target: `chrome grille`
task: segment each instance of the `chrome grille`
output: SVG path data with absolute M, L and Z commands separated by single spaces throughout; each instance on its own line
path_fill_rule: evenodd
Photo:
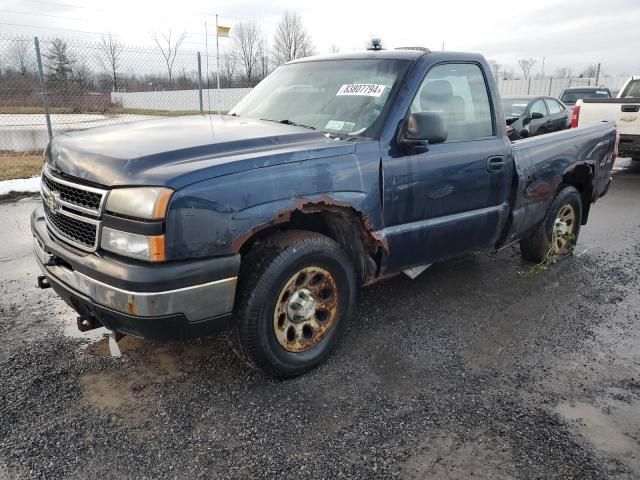
M 98 223 L 91 223 L 57 212 L 51 210 L 45 201 L 43 203 L 46 219 L 48 224 L 56 234 L 73 243 L 82 245 L 85 249 L 89 249 L 93 250 L 96 246 Z
M 57 194 L 60 203 L 69 207 L 74 208 L 84 213 L 99 215 L 101 212 L 102 203 L 106 196 L 106 191 L 97 188 L 79 184 L 54 176 L 46 166 L 42 174 L 42 184 L 48 192 Z
M 54 176 L 46 166 L 42 174 L 41 192 L 46 221 L 50 231 L 61 240 L 71 244 L 80 249 L 87 251 L 94 251 L 98 248 L 99 238 L 100 220 L 103 204 L 108 191 L 73 182 Z

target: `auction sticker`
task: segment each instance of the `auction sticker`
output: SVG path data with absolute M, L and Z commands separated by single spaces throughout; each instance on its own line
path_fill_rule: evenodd
M 385 85 L 369 84 L 343 84 L 340 88 L 335 96 L 344 96 L 346 95 L 363 96 L 380 97 L 383 92 L 385 88 Z
M 355 124 L 354 122 L 341 121 L 335 120 L 331 120 L 326 124 L 325 128 L 331 130 L 339 131 L 344 130 L 349 130 L 349 131 L 354 128 Z

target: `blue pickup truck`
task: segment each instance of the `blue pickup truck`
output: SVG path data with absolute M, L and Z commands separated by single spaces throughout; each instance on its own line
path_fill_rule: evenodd
M 228 116 L 200 115 L 144 121 L 55 136 L 45 152 L 46 164 L 42 174 L 42 204 L 32 214 L 33 243 L 40 268 L 39 287 L 52 287 L 77 313 L 81 331 L 103 326 L 115 332 L 160 340 L 193 338 L 225 329 L 235 350 L 247 363 L 275 377 L 300 375 L 324 361 L 338 343 L 352 315 L 358 288 L 399 272 L 418 272 L 421 266 L 472 251 L 500 249 L 519 241 L 522 256 L 533 261 L 567 253 L 588 219 L 591 205 L 609 189 L 617 132 L 610 122 L 509 142 L 499 94 L 485 59 L 479 55 L 410 48 L 318 57 L 289 62 L 264 79 Z

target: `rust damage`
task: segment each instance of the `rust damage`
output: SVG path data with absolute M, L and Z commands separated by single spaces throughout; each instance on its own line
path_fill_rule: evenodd
M 130 315 L 137 315 L 137 305 L 136 301 L 135 296 L 131 295 L 127 303 L 127 313 Z
M 245 242 L 258 232 L 273 226 L 290 222 L 292 217 L 296 213 L 306 214 L 321 213 L 333 213 L 341 215 L 350 214 L 359 220 L 361 232 L 365 248 L 371 253 L 375 253 L 382 249 L 388 253 L 389 249 L 387 241 L 385 237 L 375 231 L 369 220 L 368 215 L 358 210 L 351 204 L 347 202 L 336 200 L 328 195 L 323 195 L 318 199 L 314 200 L 298 198 L 294 199 L 292 207 L 281 210 L 270 220 L 255 227 L 237 236 L 232 243 L 232 249 L 234 253 L 238 253 Z

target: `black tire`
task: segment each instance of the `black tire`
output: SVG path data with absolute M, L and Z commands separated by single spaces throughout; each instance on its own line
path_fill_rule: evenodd
M 278 233 L 255 245 L 243 259 L 234 322 L 228 333 L 228 339 L 236 354 L 250 366 L 274 377 L 287 378 L 300 375 L 314 368 L 326 360 L 335 348 L 346 329 L 352 313 L 357 285 L 354 267 L 343 250 L 334 240 L 318 233 L 292 230 Z M 330 273 L 333 282 L 336 307 L 332 310 L 331 325 L 313 346 L 305 346 L 306 351 L 288 351 L 276 334 L 276 308 L 280 308 L 284 290 L 296 276 L 305 269 L 317 267 Z
M 576 219 L 573 229 L 573 244 L 577 241 L 581 225 L 582 211 L 582 202 L 580 194 L 577 189 L 571 186 L 566 186 L 559 191 L 552 203 L 543 222 L 528 236 L 524 238 L 520 241 L 520 249 L 522 258 L 538 263 L 543 261 L 551 251 L 552 234 L 555 221 L 561 209 L 566 205 L 571 205 L 575 211 L 576 215 Z M 562 256 L 568 254 L 569 251 L 555 255 Z

